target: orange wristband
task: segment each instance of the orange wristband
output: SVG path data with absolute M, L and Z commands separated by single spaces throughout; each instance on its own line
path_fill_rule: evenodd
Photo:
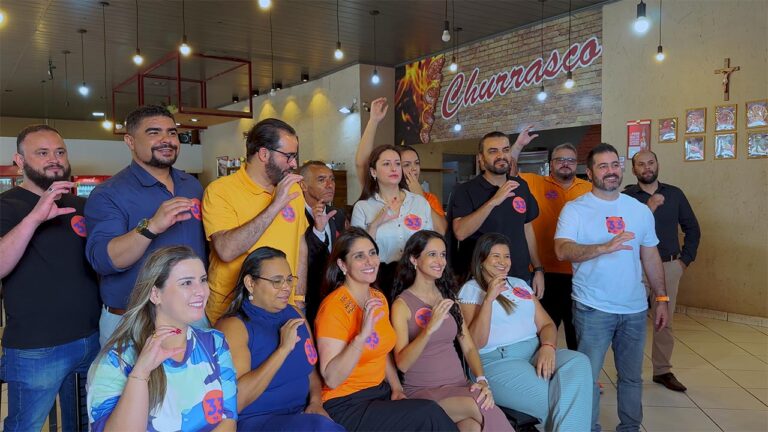
M 657 296 L 655 299 L 656 302 L 668 302 L 670 301 L 669 296 Z
M 556 346 L 550 343 L 540 343 L 541 347 L 548 346 L 552 348 L 552 349 L 556 351 Z

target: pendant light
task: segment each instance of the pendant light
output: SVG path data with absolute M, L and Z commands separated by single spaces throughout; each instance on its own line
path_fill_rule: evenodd
M 570 59 L 571 37 L 572 6 L 572 0 L 569 0 L 569 6 L 568 29 L 568 44 L 566 52 L 566 68 L 567 66 L 566 80 L 563 86 L 567 89 L 572 89 L 575 85 L 572 74 L 571 64 L 568 60 Z
M 272 13 L 270 9 L 269 14 L 269 19 L 270 41 L 270 47 L 271 69 L 271 88 L 269 94 L 270 96 L 274 96 L 277 90 L 277 85 L 274 79 L 274 59 L 273 36 Z
M 88 97 L 90 90 L 86 83 L 84 73 L 85 54 L 84 47 L 84 35 L 88 31 L 85 29 L 79 29 L 78 32 L 80 34 L 81 42 L 81 52 L 82 82 L 80 86 L 78 87 L 78 91 L 82 97 Z
M 541 50 L 542 72 L 542 79 L 541 83 L 540 90 L 536 97 L 540 102 L 544 102 L 548 96 L 546 91 L 544 87 L 543 80 L 544 56 L 544 43 L 543 38 L 544 16 L 544 0 L 540 0 L 541 4 L 541 19 L 540 32 Z
M 141 54 L 139 47 L 139 7 L 138 0 L 135 0 L 136 18 L 136 51 L 132 59 L 133 63 L 138 66 L 142 65 L 144 60 Z
M 339 0 L 336 0 L 336 11 L 337 33 L 337 37 L 336 48 L 334 52 L 334 58 L 337 60 L 342 60 L 344 56 L 341 46 L 340 38 L 339 9 Z
M 657 48 L 657 52 L 655 57 L 658 62 L 662 62 L 665 58 L 665 53 L 663 52 L 662 41 L 661 43 L 662 37 L 662 0 L 660 0 L 659 7 L 659 43 Z
M 641 34 L 641 35 L 646 33 L 650 27 L 650 22 L 646 16 L 646 4 L 641 0 L 637 6 L 636 11 L 636 19 L 634 22 L 633 27 L 636 33 Z
M 104 111 L 105 115 L 102 123 L 102 127 L 107 130 L 112 130 L 114 124 L 109 120 L 108 111 L 108 106 L 109 98 L 107 76 L 107 49 L 106 26 L 106 20 L 105 9 L 110 3 L 102 1 L 100 3 L 102 7 L 103 29 L 103 56 L 104 88 L 104 99 L 105 107 Z
M 185 0 L 182 0 L 182 35 L 183 33 L 182 41 L 179 47 L 179 52 L 184 56 L 189 56 L 193 50 L 188 43 L 187 39 L 185 21 Z
M 63 50 L 62 53 L 64 56 L 64 63 L 65 71 L 64 69 L 65 77 L 64 85 L 65 99 L 65 108 L 70 106 L 69 98 L 68 83 L 69 83 L 68 76 L 68 55 L 72 52 L 68 50 Z
M 267 10 L 271 7 L 272 3 L 271 0 L 258 0 L 258 4 L 261 9 L 263 10 Z
M 453 48 L 453 52 L 451 62 L 449 66 L 449 71 L 453 73 L 457 72 L 458 68 L 457 58 L 458 44 L 458 40 L 459 36 L 458 33 L 461 29 L 460 27 L 456 27 L 455 12 L 455 0 L 451 0 L 452 15 L 452 19 L 454 24 L 454 31 L 456 34 L 454 40 Z
M 373 42 L 374 64 L 374 68 L 373 73 L 371 77 L 371 82 L 373 85 L 377 85 L 380 83 L 380 79 L 377 68 L 377 61 L 376 38 L 376 18 L 381 12 L 377 10 L 373 10 L 369 13 L 373 16 Z
M 451 40 L 450 27 L 450 23 L 448 19 L 448 0 L 445 0 L 445 12 L 444 29 L 441 36 L 441 40 L 446 43 L 450 41 Z
M 453 130 L 456 134 L 457 133 L 461 132 L 462 128 L 462 125 L 459 118 L 459 116 L 457 113 L 456 118 L 456 122 L 453 126 Z

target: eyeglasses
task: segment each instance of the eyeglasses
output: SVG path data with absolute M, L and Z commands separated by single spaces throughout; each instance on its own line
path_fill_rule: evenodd
M 568 165 L 576 165 L 577 163 L 577 159 L 575 158 L 569 158 L 560 157 L 556 158 L 551 159 L 559 164 Z
M 287 277 L 278 277 L 271 279 L 259 276 L 255 278 L 270 282 L 271 282 L 275 289 L 280 289 L 287 284 L 289 287 L 293 287 L 297 282 L 297 278 L 291 275 Z
M 288 153 L 275 149 L 268 149 L 269 151 L 273 151 L 278 153 L 286 157 L 287 161 L 285 162 L 290 163 L 298 158 L 298 153 Z

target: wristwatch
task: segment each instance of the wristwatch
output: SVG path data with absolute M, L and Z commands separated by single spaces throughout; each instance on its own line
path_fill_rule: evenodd
M 536 272 L 540 272 L 544 273 L 544 267 L 542 266 L 537 266 L 539 267 L 534 267 L 534 273 Z
M 152 232 L 148 229 L 148 219 L 144 218 L 145 219 L 141 219 L 135 229 L 136 232 L 149 239 L 152 240 L 156 239 L 159 235 Z

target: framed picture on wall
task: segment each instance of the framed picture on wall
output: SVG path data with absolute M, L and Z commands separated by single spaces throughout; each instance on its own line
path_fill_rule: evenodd
M 715 107 L 715 132 L 724 131 L 732 131 L 736 129 L 737 105 L 733 104 L 734 105 L 724 105 Z
M 761 99 L 763 100 L 758 100 L 746 102 L 746 128 L 758 128 L 768 126 L 768 99 Z
M 642 150 L 650 150 L 651 130 L 651 122 L 650 118 L 645 120 L 635 120 L 627 122 L 627 158 L 630 159 L 638 152 Z
M 677 142 L 678 126 L 678 120 L 676 116 L 672 118 L 664 118 L 658 120 L 658 143 L 669 142 Z
M 705 136 L 701 135 L 695 136 L 685 136 L 684 155 L 684 161 L 701 161 L 705 160 Z
M 685 132 L 686 134 L 693 133 L 706 133 L 706 108 L 694 108 L 686 110 L 686 125 Z
M 752 132 L 748 134 L 748 140 L 747 145 L 749 158 L 764 158 L 768 157 L 768 130 L 762 131 Z
M 714 138 L 715 142 L 715 159 L 736 159 L 737 135 L 734 131 L 733 133 L 715 134 Z

